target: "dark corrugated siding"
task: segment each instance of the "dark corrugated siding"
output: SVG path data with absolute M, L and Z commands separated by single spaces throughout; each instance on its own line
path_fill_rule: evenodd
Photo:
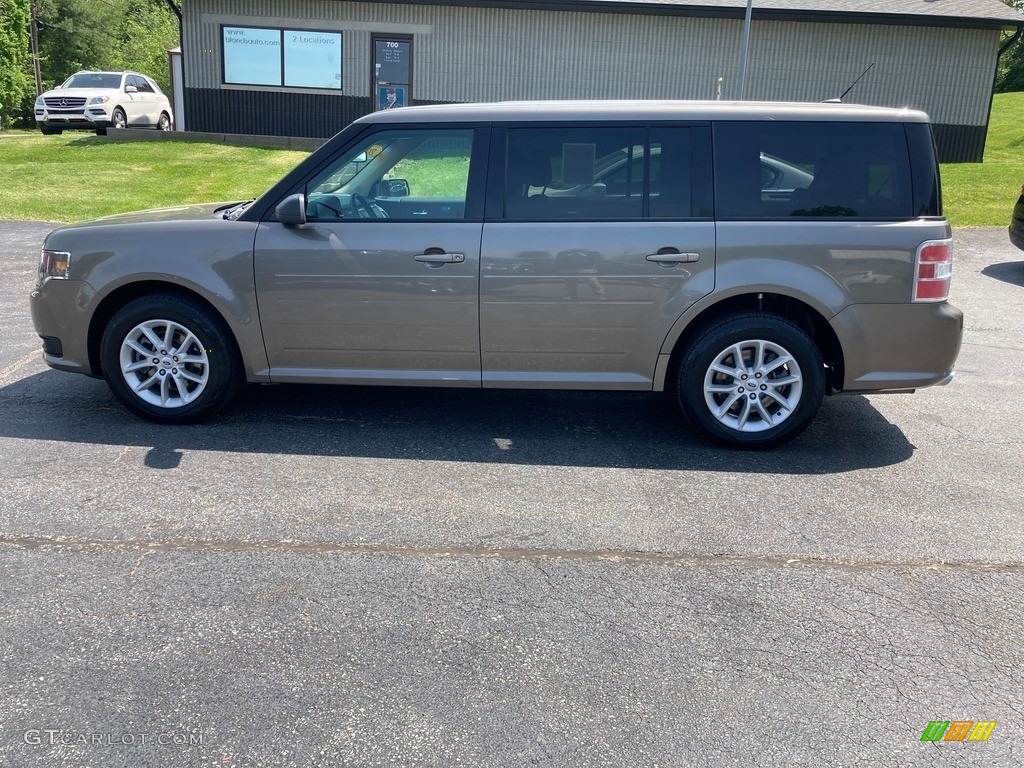
M 372 98 L 352 96 L 223 89 L 185 89 L 185 97 L 189 131 L 317 138 L 330 138 L 354 120 L 373 111 L 374 106 Z M 424 105 L 446 103 L 413 99 L 413 105 Z
M 987 126 L 953 125 L 934 124 L 933 127 L 939 163 L 961 163 L 982 162 Z
M 372 111 L 372 99 L 365 97 L 225 89 L 185 89 L 185 98 L 189 129 L 196 131 L 319 138 L 326 138 L 334 135 L 355 119 Z
M 185 96 L 190 129 L 195 131 L 322 138 L 331 137 L 354 120 L 373 111 L 373 99 L 353 96 L 238 90 L 186 89 Z M 935 124 L 934 127 L 939 163 L 981 162 L 985 143 L 986 126 Z M 415 100 L 416 104 L 444 103 Z

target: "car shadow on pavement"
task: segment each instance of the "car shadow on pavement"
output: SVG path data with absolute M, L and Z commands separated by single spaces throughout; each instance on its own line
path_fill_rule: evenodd
M 396 388 L 288 385 L 247 387 L 218 418 L 201 425 L 158 426 L 133 417 L 115 400 L 103 382 L 48 370 L 0 388 L 0 437 L 151 448 L 145 464 L 156 469 L 176 467 L 185 451 L 206 451 L 562 466 L 665 469 L 788 474 L 825 474 L 892 465 L 909 459 L 915 447 L 862 396 L 827 398 L 818 417 L 796 441 L 770 452 L 744 452 L 711 446 L 698 437 L 668 397 L 651 393 L 632 393 Z
M 982 269 L 982 274 L 988 277 L 994 278 L 1001 281 L 1020 286 L 1024 286 L 1024 261 L 1010 261 L 990 265 Z

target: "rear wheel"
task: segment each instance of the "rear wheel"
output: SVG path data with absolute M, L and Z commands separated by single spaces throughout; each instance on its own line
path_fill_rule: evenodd
M 728 446 L 754 449 L 767 449 L 783 444 L 800 434 L 815 416 L 823 399 L 825 380 L 822 356 L 812 340 L 798 325 L 778 316 L 752 312 L 727 316 L 717 321 L 695 339 L 684 353 L 677 381 L 677 394 L 680 404 L 691 423 L 708 438 Z
M 149 420 L 162 423 L 191 423 L 210 417 L 231 399 L 242 380 L 242 369 L 234 339 L 222 320 L 196 301 L 172 294 L 159 294 L 140 298 L 129 303 L 114 315 L 104 332 L 100 353 L 103 372 L 115 396 L 133 412 Z
M 170 117 L 166 112 L 162 112 L 157 125 L 157 129 L 163 131 L 170 131 L 172 127 Z

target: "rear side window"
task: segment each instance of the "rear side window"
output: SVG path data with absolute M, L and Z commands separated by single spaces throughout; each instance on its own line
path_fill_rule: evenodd
M 699 144 L 706 146 L 709 129 L 687 127 L 601 126 L 583 127 L 566 126 L 547 128 L 509 128 L 505 172 L 505 218 L 516 220 L 625 220 L 645 218 L 686 218 L 710 216 L 710 168 L 705 166 L 707 151 L 703 160 L 694 160 L 694 135 L 699 136 Z M 705 182 L 694 192 L 695 166 Z
M 714 127 L 716 180 L 716 218 L 749 220 L 839 218 L 872 219 L 906 219 L 915 216 L 906 136 L 902 123 L 789 122 L 721 122 Z

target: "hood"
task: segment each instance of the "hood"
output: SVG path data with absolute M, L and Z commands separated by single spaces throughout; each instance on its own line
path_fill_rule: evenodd
M 41 93 L 40 98 L 52 98 L 63 97 L 90 98 L 94 96 L 105 95 L 122 92 L 119 88 L 64 88 L 58 87 Z
M 237 202 L 231 202 L 209 203 L 156 209 L 113 215 L 71 225 L 66 228 L 77 228 L 97 226 L 126 225 L 165 222 L 207 220 L 221 218 L 220 211 L 236 204 Z

